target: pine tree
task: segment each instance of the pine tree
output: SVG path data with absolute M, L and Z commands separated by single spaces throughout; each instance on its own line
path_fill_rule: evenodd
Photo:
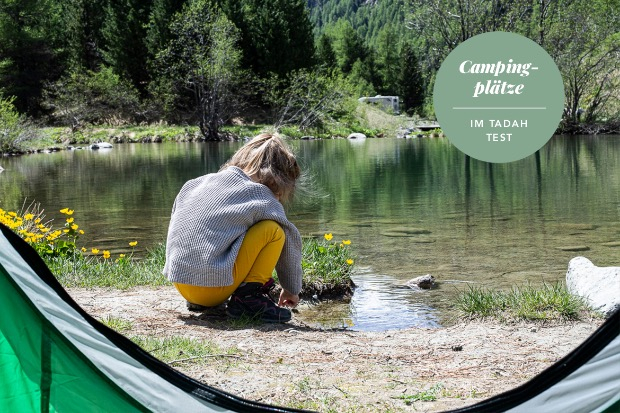
M 102 32 L 105 43 L 102 50 L 105 63 L 115 71 L 120 76 L 129 78 L 135 87 L 144 92 L 149 80 L 147 67 L 148 55 L 145 39 L 149 20 L 150 10 L 144 2 L 139 0 L 109 0 L 104 12 L 105 16 Z
M 327 68 L 336 68 L 337 64 L 336 55 L 332 45 L 332 41 L 327 34 L 323 33 L 319 38 L 317 46 L 317 63 Z
M 406 43 L 401 46 L 400 61 L 401 65 L 398 85 L 399 89 L 399 94 L 402 98 L 406 112 L 411 115 L 415 113 L 421 114 L 424 103 L 424 83 L 418 59 L 413 44 Z
M 259 76 L 264 77 L 271 73 L 283 77 L 292 71 L 311 67 L 314 62 L 314 45 L 313 28 L 309 18 L 309 13 L 304 0 L 228 0 L 223 2 L 222 8 L 230 19 L 241 32 L 241 46 L 243 50 L 244 67 L 249 67 Z

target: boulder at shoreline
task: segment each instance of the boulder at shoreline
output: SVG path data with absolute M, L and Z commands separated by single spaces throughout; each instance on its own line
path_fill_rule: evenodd
M 592 308 L 603 313 L 607 318 L 616 310 L 620 308 L 620 267 L 597 267 L 588 259 L 584 257 L 576 257 L 570 260 L 566 277 L 566 282 L 567 288 L 570 293 L 584 298 Z

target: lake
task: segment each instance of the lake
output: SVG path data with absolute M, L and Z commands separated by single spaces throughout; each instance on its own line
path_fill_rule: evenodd
M 466 157 L 444 138 L 295 141 L 291 143 L 305 172 L 304 187 L 288 210 L 289 217 L 304 235 L 332 232 L 335 240 L 350 239 L 356 258 L 356 291 L 350 305 L 303 304 L 299 316 L 305 320 L 366 330 L 378 330 L 416 326 L 435 327 L 449 324 L 454 316 L 454 294 L 470 285 L 504 288 L 564 280 L 569 259 L 582 254 L 599 266 L 620 265 L 620 247 L 605 245 L 620 240 L 620 136 L 555 137 L 533 156 L 507 164 L 489 164 Z M 67 207 L 75 210 L 75 220 L 88 232 L 82 239 L 87 247 L 111 250 L 112 255 L 128 251 L 128 242 L 137 239 L 142 250 L 165 240 L 173 199 L 186 180 L 217 170 L 242 143 L 209 143 L 123 144 L 108 150 L 78 150 L 0 159 L 4 171 L 0 175 L 0 207 L 9 210 L 21 209 L 24 200 L 40 202 L 49 218 L 63 219 L 58 210 Z M 439 282 L 435 290 L 419 292 L 400 288 L 406 280 L 429 273 Z M 583 246 L 586 251 L 565 251 Z

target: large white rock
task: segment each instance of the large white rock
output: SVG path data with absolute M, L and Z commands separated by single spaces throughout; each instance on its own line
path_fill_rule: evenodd
M 568 291 L 573 294 L 585 298 L 590 306 L 596 310 L 602 312 L 605 316 L 609 316 L 616 310 L 620 308 L 620 267 L 597 267 L 588 259 L 584 257 L 576 257 L 570 260 L 566 277 L 566 283 Z

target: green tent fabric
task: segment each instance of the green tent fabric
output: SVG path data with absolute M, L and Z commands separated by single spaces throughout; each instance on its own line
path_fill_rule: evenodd
M 0 315 L 0 412 L 251 412 L 291 412 L 299 410 L 278 407 L 242 399 L 189 378 L 153 357 L 128 339 L 95 320 L 76 304 L 58 282 L 34 250 L 10 230 L 0 224 L 0 301 L 4 305 Z M 620 311 L 617 311 L 581 345 L 562 359 L 523 385 L 468 407 L 451 411 L 455 413 L 486 412 L 561 413 L 578 412 L 620 413 Z
M 282 408 L 242 399 L 189 378 L 153 357 L 128 339 L 100 323 L 79 307 L 56 280 L 42 260 L 31 247 L 5 226 L 0 225 L 0 301 L 3 307 L 0 316 L 0 412 L 181 412 L 295 412 L 300 410 Z

